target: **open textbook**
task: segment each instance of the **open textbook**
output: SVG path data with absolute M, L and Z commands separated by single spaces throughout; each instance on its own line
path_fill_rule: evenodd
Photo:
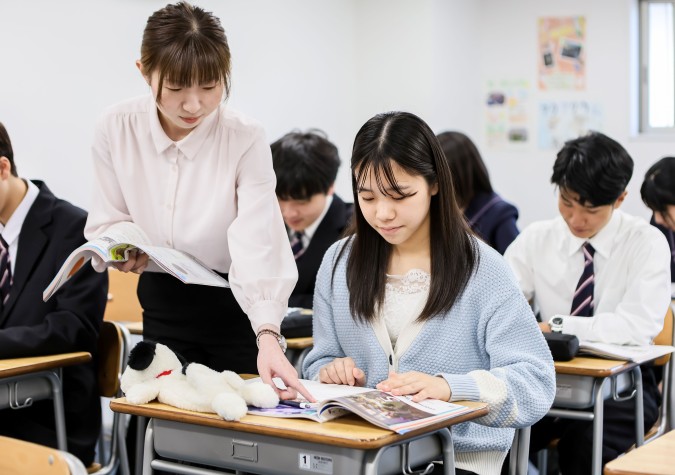
M 319 402 L 314 404 L 304 402 L 301 407 L 286 405 L 282 402 L 276 408 L 264 409 L 250 406 L 248 413 L 254 415 L 287 418 L 304 418 L 320 422 L 325 422 L 347 414 L 353 413 L 375 425 L 401 434 L 442 421 L 449 420 L 462 414 L 473 412 L 473 408 L 438 400 L 430 399 L 415 404 L 408 396 L 396 396 L 370 388 L 354 387 L 345 385 L 325 384 L 308 380 L 299 380 Z M 301 397 L 296 401 L 302 401 Z
M 634 362 L 639 364 L 650 361 L 675 351 L 675 347 L 667 345 L 652 345 L 638 346 L 620 345 L 585 341 L 581 340 L 579 346 L 579 355 L 585 354 L 610 359 L 624 360 Z
M 132 223 L 118 223 L 100 236 L 84 244 L 73 251 L 67 258 L 52 281 L 43 292 L 43 300 L 46 301 L 82 267 L 88 261 L 95 255 L 108 266 L 128 260 L 130 253 L 141 251 L 147 254 L 150 260 L 146 271 L 165 272 L 172 275 L 187 284 L 196 284 L 220 287 L 229 287 L 228 281 L 210 269 L 193 256 L 185 252 L 170 248 L 159 247 L 146 244 L 149 240 L 140 228 Z

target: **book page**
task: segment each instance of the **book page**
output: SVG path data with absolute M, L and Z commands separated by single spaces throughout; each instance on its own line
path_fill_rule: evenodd
M 377 426 L 394 431 L 400 434 L 466 413 L 471 410 L 467 407 L 447 402 L 436 400 L 429 400 L 418 403 L 413 402 L 409 396 L 397 396 L 377 390 L 373 390 L 359 394 L 337 398 L 323 402 L 318 415 L 322 415 L 323 411 L 337 405 L 344 407 Z
M 580 341 L 580 353 L 593 355 L 610 359 L 626 360 L 638 363 L 643 363 L 657 358 L 675 351 L 675 347 L 666 345 L 654 345 L 638 346 L 618 345 L 598 342 Z
M 140 245 L 137 247 L 144 252 L 162 269 L 187 284 L 195 284 L 229 288 L 230 286 L 228 281 L 210 269 L 193 256 L 185 252 L 170 248 L 144 245 Z

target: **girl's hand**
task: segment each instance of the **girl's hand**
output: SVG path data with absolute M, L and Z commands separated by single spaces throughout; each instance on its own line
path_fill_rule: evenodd
M 341 384 L 353 386 L 364 386 L 366 381 L 365 373 L 361 369 L 357 368 L 353 359 L 349 357 L 344 358 L 336 358 L 330 363 L 322 367 L 319 374 L 319 381 L 323 383 Z
M 412 400 L 415 402 L 419 402 L 425 399 L 437 399 L 445 401 L 449 401 L 452 393 L 450 387 L 444 378 L 430 375 L 415 371 L 403 373 L 398 373 L 390 371 L 388 378 L 376 385 L 377 389 L 399 396 L 404 395 L 413 395 Z
M 137 250 L 132 250 L 134 251 L 129 252 L 128 260 L 124 262 L 114 263 L 113 262 L 113 266 L 120 271 L 125 272 L 129 272 L 129 271 L 140 274 L 144 271 L 148 264 L 149 259 L 148 255 L 141 251 Z

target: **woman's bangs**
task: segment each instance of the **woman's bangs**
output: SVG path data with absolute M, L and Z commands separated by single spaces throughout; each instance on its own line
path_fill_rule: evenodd
M 377 154 L 373 154 L 360 160 L 355 165 L 355 175 L 357 186 L 357 190 L 363 189 L 366 181 L 371 174 L 371 171 L 380 192 L 385 195 L 389 196 L 396 195 L 401 196 L 405 195 L 400 188 L 396 180 L 393 169 L 392 164 L 394 160 L 390 158 L 386 158 Z
M 178 87 L 185 88 L 195 85 L 207 85 L 224 81 L 224 72 L 228 68 L 219 54 L 211 54 L 194 44 L 192 48 L 185 48 L 185 50 L 177 50 L 173 55 L 167 55 L 162 68 L 162 73 L 164 80 Z

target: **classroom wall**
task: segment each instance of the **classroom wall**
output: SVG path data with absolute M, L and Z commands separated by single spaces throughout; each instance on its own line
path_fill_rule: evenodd
M 490 79 L 525 79 L 531 83 L 528 111 L 536 129 L 540 101 L 573 101 L 584 100 L 599 104 L 603 111 L 603 126 L 601 130 L 624 145 L 635 161 L 635 169 L 623 210 L 649 218 L 650 212 L 641 202 L 639 191 L 646 169 L 662 156 L 675 154 L 672 137 L 656 137 L 640 136 L 637 132 L 637 101 L 636 94 L 637 74 L 637 0 L 568 0 L 564 1 L 514 0 L 503 2 L 496 0 L 480 0 L 481 20 L 477 25 L 480 40 L 477 48 L 480 52 L 478 78 L 483 84 Z M 488 163 L 494 185 L 506 198 L 518 204 L 521 212 L 520 225 L 552 216 L 557 212 L 556 194 L 549 182 L 556 150 L 545 150 L 537 147 L 536 138 L 530 146 L 508 150 L 486 146 L 484 122 L 481 126 L 481 149 Z M 542 16 L 586 16 L 586 63 L 586 89 L 582 91 L 539 91 L 536 85 L 539 52 L 537 42 L 537 19 Z
M 635 98 L 633 94 L 635 52 L 636 0 L 509 0 L 282 0 L 203 0 L 196 2 L 221 17 L 233 51 L 233 87 L 229 105 L 263 122 L 270 142 L 293 128 L 321 127 L 338 146 L 343 162 L 336 191 L 350 200 L 351 190 L 348 169 L 352 141 L 359 127 L 374 114 L 393 109 L 407 110 L 422 116 L 436 132 L 451 129 L 461 130 L 474 138 L 487 161 L 496 190 L 521 209 L 521 225 L 556 214 L 555 192 L 548 182 L 555 151 L 539 149 L 535 134 L 530 144 L 515 148 L 490 146 L 486 141 L 485 126 L 487 80 L 529 80 L 528 115 L 536 130 L 538 103 L 543 100 L 587 100 L 599 103 L 604 111 L 603 131 L 623 143 L 637 162 L 625 209 L 633 213 L 649 216 L 638 195 L 645 169 L 663 155 L 671 154 L 673 139 L 644 138 L 635 134 Z M 13 140 L 20 175 L 45 179 L 54 192 L 86 208 L 91 194 L 89 149 L 96 118 L 107 105 L 148 90 L 135 67 L 146 17 L 168 2 L 161 0 L 35 0 L 23 2 L 0 1 L 0 120 L 7 125 Z M 587 89 L 579 92 L 545 92 L 536 90 L 537 20 L 540 16 L 583 15 L 587 18 Z

